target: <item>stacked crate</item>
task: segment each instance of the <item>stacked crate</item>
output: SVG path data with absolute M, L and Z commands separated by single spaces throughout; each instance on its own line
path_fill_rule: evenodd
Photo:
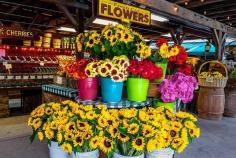
M 8 108 L 9 98 L 7 92 L 0 92 L 0 117 L 8 117 L 9 115 L 9 106 Z

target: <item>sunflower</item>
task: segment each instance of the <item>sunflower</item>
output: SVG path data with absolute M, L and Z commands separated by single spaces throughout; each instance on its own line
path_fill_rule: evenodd
M 173 149 L 177 149 L 183 142 L 184 141 L 180 138 L 175 138 L 171 143 L 171 147 L 172 145 Z
M 53 120 L 50 124 L 51 129 L 55 130 L 58 129 L 58 124 L 59 126 L 58 122 L 54 121 Z
M 77 49 L 78 52 L 82 52 L 83 45 L 79 42 L 76 43 Z
M 139 114 L 138 116 L 141 121 L 145 122 L 149 120 L 149 116 L 147 115 L 145 111 L 141 110 L 140 109 Z
M 87 130 L 88 130 L 92 127 L 86 122 L 84 122 L 77 120 L 76 125 L 77 123 L 77 128 L 82 131 Z
M 54 135 L 54 131 L 50 129 L 46 129 L 45 134 L 46 138 L 50 140 L 53 139 Z
M 121 37 L 121 41 L 125 42 L 126 43 L 131 42 L 133 40 L 133 36 L 130 34 L 126 32 L 124 32 Z
M 66 124 L 65 129 L 67 132 L 72 132 L 76 130 L 76 127 L 74 122 L 70 122 Z
M 88 120 L 92 120 L 97 118 L 97 114 L 93 111 L 89 111 L 86 113 L 86 117 Z
M 93 110 L 93 105 L 85 105 L 83 108 L 83 110 L 87 112 Z
M 79 134 L 76 134 L 73 140 L 73 143 L 74 147 L 79 146 L 77 145 L 82 146 L 84 142 L 84 141 L 82 137 L 81 138 L 81 133 L 77 133 Z
M 151 48 L 149 46 L 145 46 L 144 50 L 140 52 L 140 57 L 143 59 L 145 59 L 151 55 Z
M 99 117 L 98 120 L 98 125 L 104 128 L 105 127 L 108 125 L 107 120 L 103 117 Z
M 177 131 L 179 131 L 183 126 L 180 122 L 176 121 L 175 120 L 172 124 L 172 128 L 173 128 Z
M 71 153 L 72 151 L 72 146 L 68 143 L 63 143 L 61 147 L 62 147 L 63 151 L 67 153 Z
M 86 140 L 90 139 L 93 135 L 93 131 L 91 130 L 87 130 L 84 134 L 84 139 Z
M 119 132 L 118 135 L 118 139 L 122 142 L 127 142 L 131 139 L 129 137 Z
M 191 121 L 186 121 L 185 123 L 184 121 L 184 126 L 188 128 L 188 129 L 192 129 L 196 128 L 196 125 Z
M 110 39 L 110 38 L 112 35 L 112 31 L 113 30 L 109 29 L 104 32 L 104 36 L 106 39 Z
M 100 143 L 99 144 L 100 149 L 105 153 L 108 153 L 112 151 L 114 144 L 114 142 L 110 139 L 105 137 L 103 138 L 102 138 Z
M 139 130 L 139 125 L 135 123 L 133 123 L 129 125 L 128 130 L 127 128 L 128 133 L 132 134 L 136 134 Z
M 79 33 L 81 34 L 77 35 L 76 40 L 76 42 L 80 42 L 81 43 L 82 42 L 83 34 L 84 33 Z
M 95 40 L 93 38 L 89 37 L 89 39 L 87 43 L 86 42 L 86 47 L 92 48 L 94 46 L 95 42 Z
M 179 54 L 179 50 L 177 46 L 173 46 L 173 48 L 172 46 L 169 52 L 170 56 L 177 56 Z
M 110 24 L 109 24 L 107 25 L 103 28 L 102 33 L 103 34 L 109 29 L 113 26 Z
M 53 113 L 53 109 L 51 107 L 47 107 L 45 110 L 45 113 L 48 115 L 52 115 Z
M 190 137 L 197 137 L 197 139 L 200 135 L 200 128 L 196 128 L 192 129 L 189 129 L 189 133 Z
M 67 132 L 67 134 L 66 132 L 64 136 L 65 140 L 69 141 L 73 141 L 74 137 L 74 134 L 70 132 Z
M 178 131 L 174 130 L 176 129 L 172 129 L 169 131 L 169 136 L 170 134 L 171 138 L 175 138 L 178 137 Z
M 117 39 L 116 35 L 112 35 L 111 37 L 110 35 L 109 41 L 112 47 L 113 46 L 116 44 L 116 43 L 118 39 Z
M 154 128 L 152 126 L 148 125 L 143 125 L 142 133 L 144 137 L 148 138 L 154 136 L 155 132 Z
M 59 111 L 60 109 L 61 108 L 59 103 L 55 103 L 52 105 L 52 109 L 55 111 Z
M 174 118 L 174 114 L 170 109 L 166 109 L 165 112 L 165 114 L 168 120 L 169 119 L 170 120 Z
M 57 142 L 60 144 L 63 140 L 63 138 L 62 133 L 57 133 Z
M 170 57 L 169 52 L 169 47 L 167 43 L 163 43 L 160 47 L 160 52 L 159 52 L 162 58 L 169 58 Z
M 32 126 L 33 124 L 34 129 L 37 129 L 41 127 L 42 123 L 42 122 L 40 118 L 37 118 L 32 121 Z
M 44 138 L 44 136 L 43 131 L 42 133 L 41 131 L 37 133 L 38 137 L 38 138 L 41 142 Z
M 123 78 L 122 78 L 118 75 L 114 75 L 112 76 L 111 77 L 112 81 L 117 82 L 121 82 L 125 79 Z
M 60 132 L 64 132 L 65 130 L 65 126 L 62 124 L 58 126 L 58 131 Z
M 89 145 L 91 149 L 97 149 L 99 145 L 99 138 L 100 137 L 96 136 L 94 137 L 90 140 Z
M 184 142 L 188 142 L 188 132 L 187 128 L 183 128 L 181 131 L 181 140 L 182 138 Z
M 79 113 L 77 114 L 79 115 L 81 119 L 86 119 L 86 115 L 84 111 L 80 110 L 79 110 L 75 113 Z
M 106 66 L 102 65 L 99 67 L 98 68 L 98 74 L 103 77 L 107 77 L 110 71 L 109 70 Z
M 37 109 L 37 117 L 40 117 L 44 115 L 45 111 L 43 107 L 39 107 L 41 108 Z
M 156 140 L 152 139 L 151 139 L 147 142 L 147 146 L 146 147 L 148 152 L 153 152 L 156 148 Z
M 135 150 L 139 151 L 143 151 L 144 149 L 145 144 L 144 139 L 145 138 L 140 137 L 135 139 L 132 141 L 132 146 Z
M 113 126 L 109 126 L 108 129 L 108 131 L 112 138 L 116 138 L 118 134 L 118 132 L 117 128 Z
M 119 69 L 117 67 L 113 66 L 110 71 L 111 75 L 112 76 L 117 75 L 119 73 Z

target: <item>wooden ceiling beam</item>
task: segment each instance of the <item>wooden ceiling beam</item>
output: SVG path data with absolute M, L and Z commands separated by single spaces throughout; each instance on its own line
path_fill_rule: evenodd
M 203 2 L 202 2 L 199 0 L 200 1 L 195 1 L 191 2 L 190 0 L 189 4 L 185 7 L 188 8 L 192 8 L 190 9 L 195 8 L 207 5 L 212 4 L 213 4 L 225 1 L 226 0 L 207 0 Z
M 207 14 L 208 16 L 220 14 L 223 14 L 227 12 L 227 13 L 230 12 L 234 12 L 235 13 L 236 12 L 236 8 L 234 6 L 230 7 L 226 9 L 227 8 L 216 11 L 208 13 Z
M 219 18 L 230 16 L 235 16 L 236 14 L 235 12 L 224 12 L 226 13 L 215 15 L 213 16 L 209 15 L 210 18 L 218 19 Z M 209 14 L 205 15 L 208 16 L 208 15 Z
M 229 1 L 225 1 L 228 3 L 219 3 L 221 4 L 206 6 L 208 7 L 203 6 L 202 9 L 201 8 L 199 12 L 209 11 L 214 10 L 221 9 L 222 11 L 222 8 L 226 7 L 235 6 L 236 5 L 236 1 L 230 2 L 229 4 Z
M 224 32 L 228 32 L 230 34 L 236 34 L 236 29 L 220 22 L 207 17 L 192 11 L 185 8 L 179 6 L 176 6 L 176 4 L 171 3 L 165 0 L 133 0 L 134 2 L 145 5 L 158 11 L 166 14 L 169 15 L 169 18 L 179 18 L 182 22 L 186 22 L 189 21 L 193 23 L 194 26 L 194 23 L 210 28 L 220 30 Z M 177 11 L 175 8 L 177 7 Z
M 59 4 L 71 7 L 73 7 L 81 9 L 88 10 L 89 8 L 89 6 L 87 4 L 81 3 L 75 0 L 69 0 L 71 1 L 65 0 L 39 0 L 41 1 L 50 3 Z

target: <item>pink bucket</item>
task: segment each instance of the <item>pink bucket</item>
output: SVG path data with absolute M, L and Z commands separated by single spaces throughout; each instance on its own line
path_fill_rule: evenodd
M 95 100 L 97 98 L 98 90 L 98 78 L 96 77 L 94 78 L 87 78 L 79 80 L 78 81 L 78 93 L 79 99 L 84 100 Z

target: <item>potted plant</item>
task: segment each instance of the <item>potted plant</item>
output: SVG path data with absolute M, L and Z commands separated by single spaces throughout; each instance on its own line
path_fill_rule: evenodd
M 129 74 L 129 78 L 127 80 L 127 90 L 128 100 L 132 101 L 141 102 L 146 100 L 147 96 L 148 89 L 149 85 L 149 80 L 153 80 L 160 79 L 162 76 L 162 69 L 151 62 L 152 61 L 146 60 L 141 61 L 135 60 L 131 60 L 130 63 L 130 65 L 128 69 Z
M 177 72 L 177 73 L 167 79 L 166 79 L 162 82 L 160 86 L 161 100 L 158 100 L 157 104 L 158 106 L 162 106 L 170 108 L 172 110 L 174 110 L 176 99 L 179 99 L 185 103 L 189 102 L 192 100 L 194 91 L 197 87 L 198 86 L 197 81 L 195 77 L 183 74 L 184 73 Z
M 66 66 L 67 74 L 67 76 L 77 80 L 78 91 L 78 95 L 81 100 L 93 100 L 97 98 L 98 88 L 98 81 L 97 72 L 92 70 L 88 76 L 88 71 L 87 74 L 85 68 L 86 70 L 87 65 L 90 66 L 92 66 L 95 70 L 96 68 L 96 64 L 94 64 L 94 62 L 87 59 L 79 59 L 78 61 L 74 62 L 71 63 Z
M 33 142 L 36 136 L 37 136 L 40 141 L 47 140 L 48 144 L 50 158 L 68 158 L 68 156 L 69 156 L 67 152 L 63 151 L 58 142 L 58 138 L 56 132 L 57 134 L 57 129 L 54 127 L 55 123 L 53 120 L 50 120 L 54 114 L 54 113 L 59 111 L 61 107 L 61 104 L 51 102 L 53 103 L 43 104 L 39 106 L 35 109 L 32 112 L 29 119 L 28 120 L 28 125 L 32 127 L 33 131 L 33 133 L 31 137 L 30 138 L 31 142 Z
M 123 55 L 122 56 L 116 57 L 115 56 L 112 60 L 106 59 L 108 60 L 102 60 L 97 63 L 98 64 L 97 69 L 98 75 L 100 76 L 101 88 L 101 94 L 103 102 L 110 103 L 116 103 L 120 101 L 121 101 L 123 88 L 124 81 L 127 79 L 128 74 L 127 69 L 129 65 L 129 61 L 127 57 Z M 92 71 L 92 69 L 89 70 Z

